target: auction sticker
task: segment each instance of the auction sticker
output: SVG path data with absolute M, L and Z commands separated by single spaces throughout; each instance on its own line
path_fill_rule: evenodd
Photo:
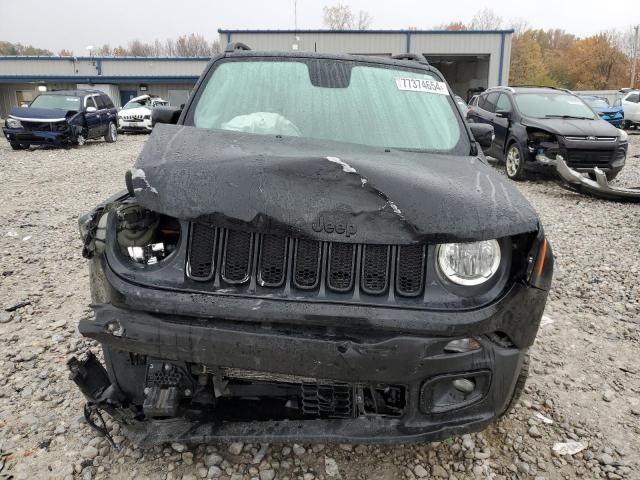
M 404 91 L 412 91 L 445 95 L 450 95 L 445 82 L 440 82 L 432 80 L 411 78 L 396 78 L 395 81 L 397 88 Z

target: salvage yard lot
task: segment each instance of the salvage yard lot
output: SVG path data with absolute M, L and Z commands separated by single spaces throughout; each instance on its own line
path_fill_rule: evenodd
M 538 338 L 532 350 L 532 371 L 525 394 L 509 415 L 485 432 L 439 443 L 389 446 L 353 445 L 270 445 L 261 460 L 258 444 L 169 445 L 143 451 L 128 443 L 116 429 L 112 434 L 120 449 L 114 449 L 81 420 L 83 399 L 66 374 L 66 359 L 92 345 L 75 331 L 78 319 L 91 315 L 87 271 L 77 230 L 77 216 L 124 186 L 124 177 L 148 136 L 121 136 L 116 144 L 96 142 L 67 150 L 37 149 L 14 153 L 6 142 L 0 142 L 0 390 L 0 479 L 12 475 L 17 479 L 46 478 L 153 478 L 310 479 L 479 478 L 640 478 L 640 284 L 640 205 L 606 202 L 566 191 L 549 178 L 540 178 L 517 185 L 540 214 L 557 259 L 554 284 Z M 640 186 L 640 134 L 630 135 L 629 160 L 616 185 Z M 555 442 L 583 442 L 584 449 L 572 457 L 552 454 Z

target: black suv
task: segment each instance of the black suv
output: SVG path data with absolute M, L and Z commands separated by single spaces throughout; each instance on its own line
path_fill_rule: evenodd
M 13 107 L 5 122 L 4 135 L 14 150 L 26 149 L 31 145 L 83 145 L 87 139 L 103 138 L 108 142 L 115 142 L 117 138 L 117 110 L 108 95 L 98 90 L 60 90 L 39 94 L 28 107 Z
M 487 145 L 493 130 L 485 125 L 467 126 L 442 75 L 419 55 L 393 59 L 292 52 L 255 52 L 234 44 L 208 64 L 183 111 L 164 106 L 154 110 L 155 127 L 134 167 L 126 174 L 126 189 L 81 217 L 80 227 L 89 264 L 94 318 L 80 320 L 79 331 L 102 345 L 106 370 L 91 352 L 69 361 L 72 377 L 88 399 L 88 413 L 101 408 L 120 421 L 138 446 L 173 440 L 203 442 L 224 439 L 384 442 L 442 438 L 483 428 L 506 410 L 525 384 L 527 350 L 535 338 L 551 282 L 553 258 L 536 213 L 515 187 L 486 163 L 471 131 Z
M 615 178 L 625 164 L 628 145 L 627 134 L 603 120 L 579 97 L 566 90 L 546 87 L 495 87 L 484 92 L 466 115 L 469 122 L 492 124 L 495 130 L 495 141 L 485 153 L 505 162 L 507 177 L 517 180 L 525 179 L 526 171 L 554 165 L 556 156 L 560 155 L 572 169 L 593 175 L 594 166 L 603 170 L 609 180 Z

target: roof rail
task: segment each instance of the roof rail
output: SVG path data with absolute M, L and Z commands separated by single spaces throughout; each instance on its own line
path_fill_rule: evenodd
M 391 58 L 395 60 L 404 60 L 415 61 L 425 65 L 429 65 L 429 63 L 425 56 L 419 53 L 402 53 L 391 56 Z
M 225 49 L 225 53 L 232 53 L 238 51 L 250 51 L 251 49 L 250 47 L 245 44 L 241 42 L 232 42 L 227 45 Z
M 487 91 L 497 89 L 504 89 L 508 90 L 513 93 L 514 92 L 514 88 L 510 86 L 491 86 L 493 87 L 489 87 L 483 91 Z
M 512 85 L 509 87 L 514 88 L 546 88 L 563 91 L 566 92 L 570 92 L 570 90 L 565 88 L 550 86 L 541 85 L 527 84 L 519 84 L 517 85 Z

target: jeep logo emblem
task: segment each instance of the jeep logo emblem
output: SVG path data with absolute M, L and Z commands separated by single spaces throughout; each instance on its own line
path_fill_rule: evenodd
M 355 224 L 348 223 L 337 221 L 339 222 L 332 222 L 325 218 L 321 215 L 316 222 L 312 223 L 312 228 L 314 231 L 319 233 L 323 231 L 329 234 L 336 233 L 336 234 L 345 235 L 348 237 L 355 235 L 357 231 L 357 228 Z

